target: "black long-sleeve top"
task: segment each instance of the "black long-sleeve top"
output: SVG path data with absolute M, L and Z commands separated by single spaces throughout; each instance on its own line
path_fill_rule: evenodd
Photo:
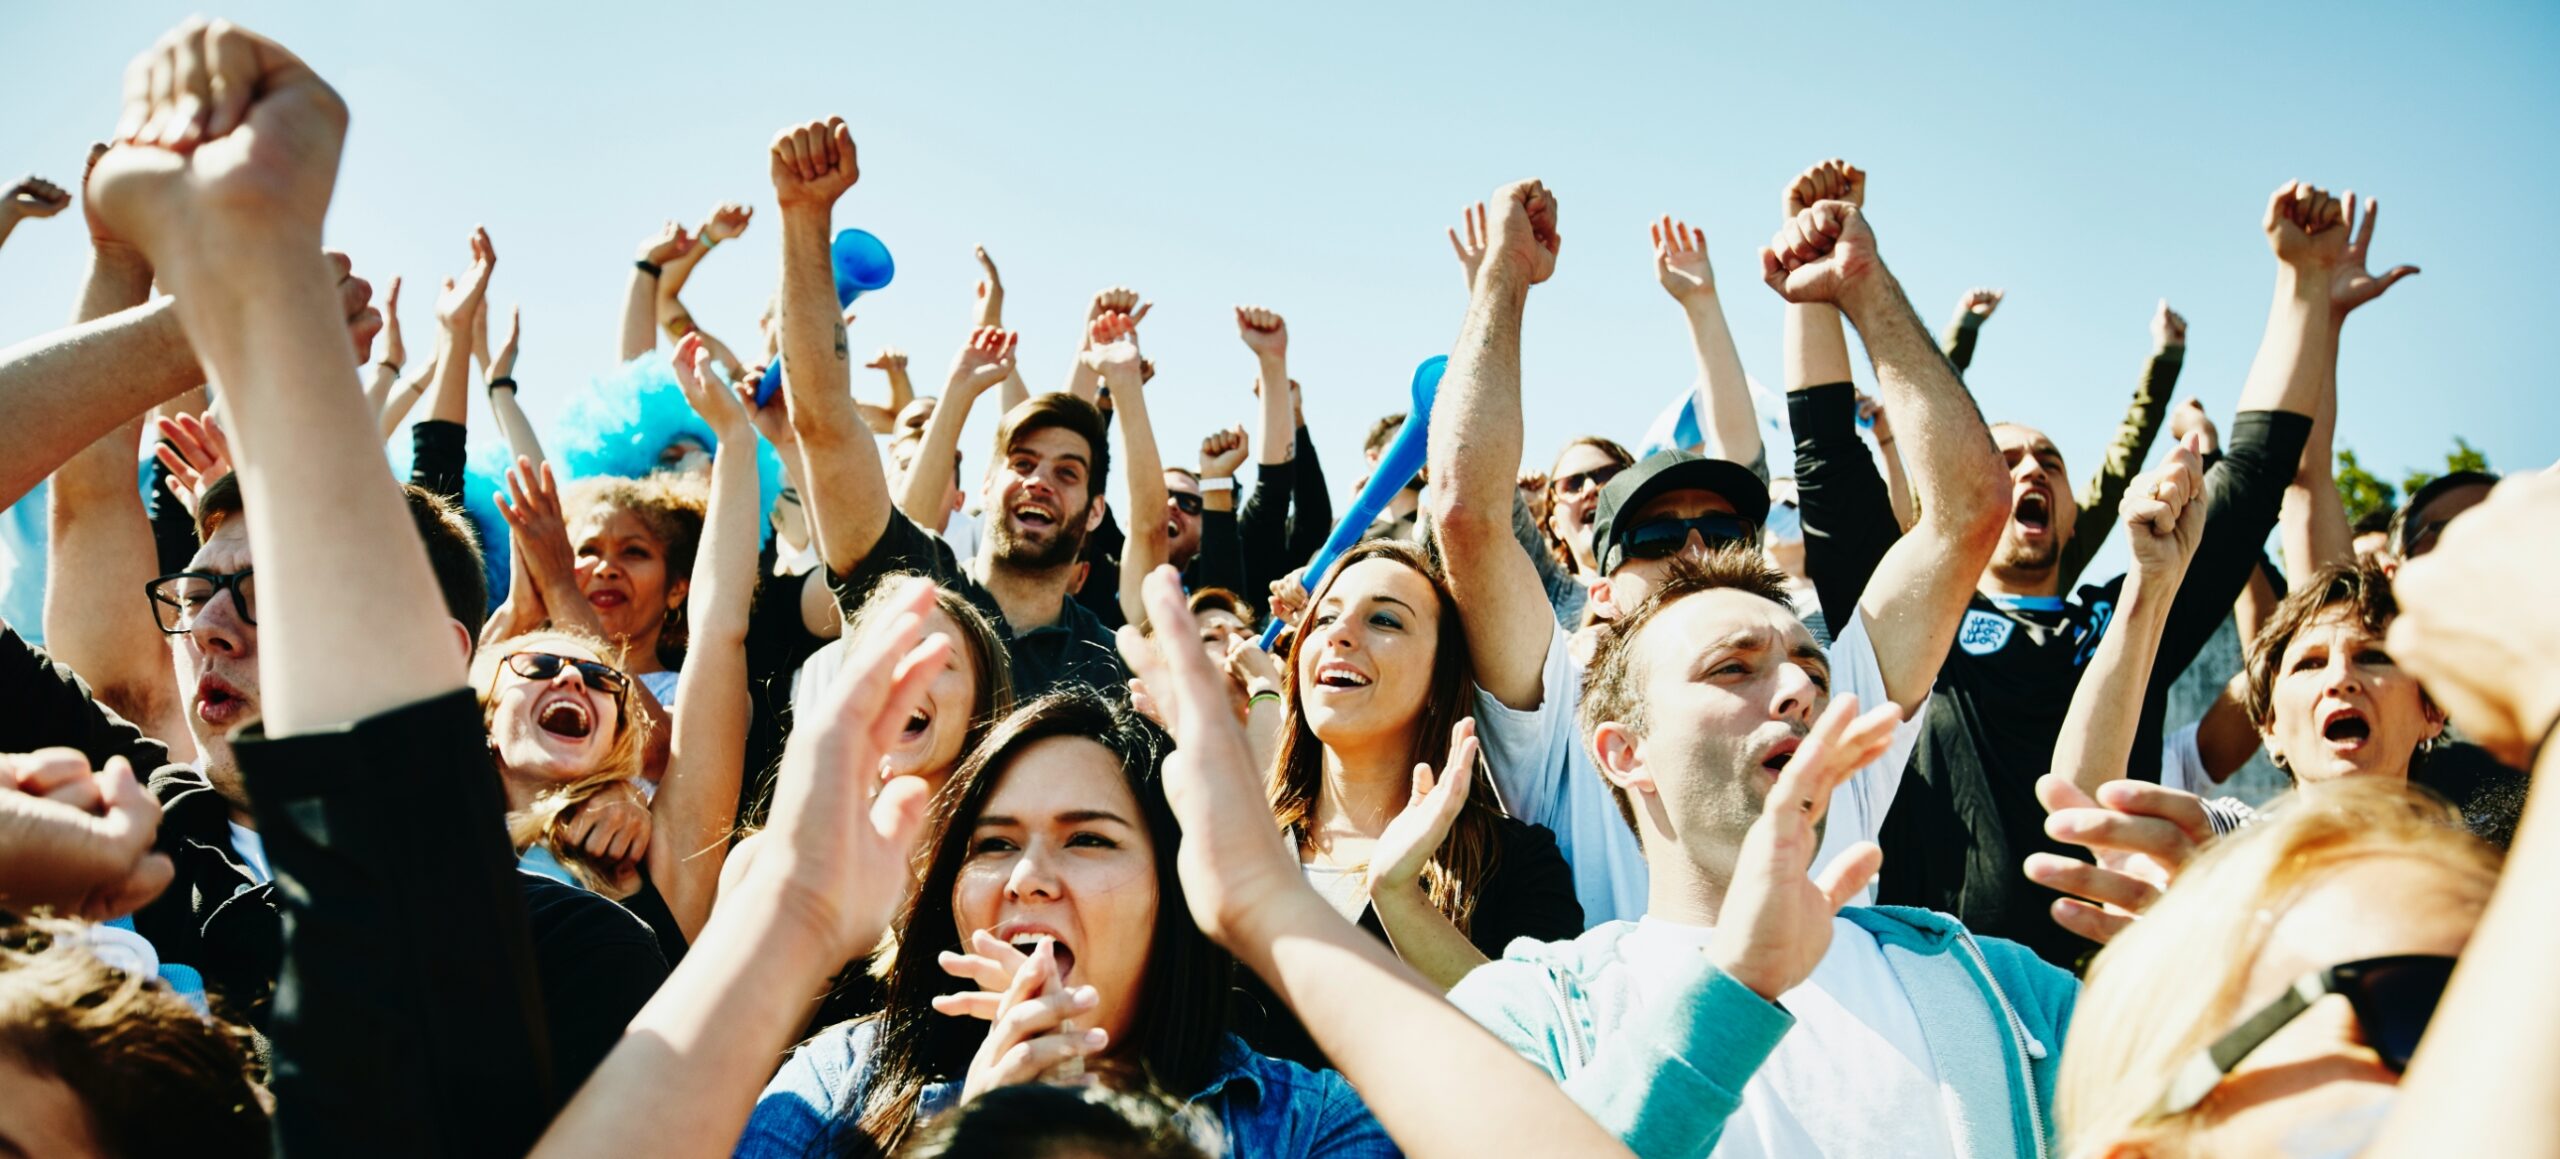
M 2047 911 L 2055 894 L 2024 879 L 2022 864 L 2028 853 L 2087 854 L 2046 837 L 2033 783 L 2046 771 L 2077 683 L 2120 601 L 2123 576 L 2064 597 L 1997 599 L 1975 595 L 1935 683 L 1923 732 L 1880 839 L 1886 853 L 1878 900 L 1952 912 L 1976 932 L 2013 939 L 2068 967 L 2091 946 L 2053 924 Z M 2167 689 L 2226 616 L 2256 565 L 2310 431 L 2307 415 L 2257 410 L 2237 416 L 2225 455 L 2206 476 L 2207 527 L 2166 621 L 2154 670 L 2141 713 L 2127 774 L 2155 781 Z M 1900 534 L 1880 479 L 1854 428 L 1854 392 L 1848 384 L 1832 384 L 1790 394 L 1809 572 L 1826 616 L 1842 624 L 1881 557 Z

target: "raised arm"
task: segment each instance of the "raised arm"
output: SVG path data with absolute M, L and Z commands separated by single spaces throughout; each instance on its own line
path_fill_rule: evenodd
M 1786 390 L 1791 392 L 1825 384 L 1851 382 L 1852 370 L 1840 308 L 1829 302 L 1789 302 L 1785 309 L 1782 362 Z M 1814 164 L 1794 179 L 1782 195 L 1783 222 L 1793 222 L 1804 210 L 1821 201 L 1836 200 L 1861 208 L 1869 185 L 1865 172 L 1837 158 Z
M 128 132 L 164 128 L 151 142 L 130 136 L 100 161 L 91 183 L 102 216 L 148 254 L 224 404 L 259 574 L 263 728 L 278 738 L 368 717 L 463 687 L 463 658 L 402 497 L 375 442 L 348 339 L 340 289 L 319 243 L 344 133 L 346 108 L 326 83 L 279 45 L 229 25 L 192 22 L 170 41 L 169 56 L 202 87 L 211 67 L 229 84 L 195 117 L 153 109 L 144 89 L 127 109 Z M 351 668 L 343 662 L 348 640 L 363 640 L 368 663 Z
M 1120 566 L 1118 601 L 1126 623 L 1142 626 L 1147 622 L 1139 587 L 1146 575 L 1168 559 L 1170 549 L 1165 530 L 1166 493 L 1160 451 L 1154 436 L 1147 404 L 1134 316 L 1113 312 L 1098 317 L 1090 328 L 1085 360 L 1094 378 L 1113 398 L 1123 445 L 1126 539 Z
M 788 128 L 775 136 L 769 169 L 781 209 L 783 250 L 781 304 L 783 379 L 794 429 L 799 437 L 808 487 L 804 497 L 830 572 L 847 573 L 872 550 L 887 525 L 892 506 L 874 437 L 858 418 L 850 392 L 850 365 L 846 331 L 835 295 L 830 252 L 832 206 L 860 177 L 854 143 L 841 117 Z
M 2101 466 L 2078 497 L 2078 527 L 2091 529 L 2090 534 L 2076 535 L 2063 545 L 2058 562 L 2058 590 L 2067 592 L 2106 539 L 2106 531 L 2115 521 L 2117 507 L 2132 476 L 2140 471 L 2167 412 L 2183 362 L 2188 323 L 2162 299 L 2150 326 L 2155 345 L 2142 377 Z
M 518 352 L 520 332 L 520 308 L 511 308 L 506 336 L 490 359 L 486 388 L 492 413 L 514 456 L 539 464 L 546 460 L 533 427 L 518 404 L 518 388 L 512 372 Z
M 888 382 L 888 403 L 884 406 L 857 401 L 855 405 L 864 424 L 876 434 L 894 434 L 898 417 L 916 397 L 909 373 L 909 357 L 904 351 L 884 346 L 864 367 L 882 371 Z
M 733 202 L 718 203 L 697 231 L 697 245 L 665 262 L 656 286 L 656 318 L 671 339 L 702 332 L 706 349 L 718 360 L 733 379 L 744 375 L 744 366 L 724 344 L 698 326 L 682 302 L 681 293 L 698 264 L 719 244 L 744 233 L 751 220 L 752 208 Z
M 1836 634 L 1848 623 L 1883 556 L 1904 532 L 1907 505 L 1900 502 L 1854 427 L 1858 407 L 1839 308 L 1827 303 L 1788 303 L 1784 314 L 1783 371 L 1795 451 L 1797 484 L 1805 542 L 1805 568 L 1824 616 Z M 1782 228 L 1812 204 L 1831 199 L 1861 207 L 1868 184 L 1867 174 L 1837 158 L 1815 164 L 1791 180 L 1782 192 Z M 1887 467 L 1900 472 L 1899 447 L 1886 445 Z
M 1534 565 L 1513 534 L 1512 517 L 1522 446 L 1520 335 L 1529 289 L 1553 274 L 1560 245 L 1557 201 L 1540 183 L 1531 179 L 1504 186 L 1492 198 L 1488 242 L 1472 282 L 1471 301 L 1430 417 L 1428 464 L 1433 479 L 1429 515 L 1435 524 L 1480 686 L 1508 707 L 1525 710 L 1537 707 L 1546 695 L 1566 693 L 1543 688 L 1543 668 L 1550 637 L 1521 627 L 1551 622 L 1553 612 Z
M 29 174 L 5 189 L 0 189 L 0 245 L 4 243 L 21 221 L 52 217 L 68 207 L 72 200 L 69 192 L 46 180 Z
M 2339 405 L 2334 355 L 2299 469 L 2286 494 L 2281 519 L 2288 570 L 2301 575 L 2326 564 L 2347 562 L 2353 556 L 2353 537 L 2334 480 L 2333 447 Z M 2352 240 L 2329 278 L 2330 344 L 2334 352 L 2348 314 L 2379 297 L 2402 278 L 2419 273 L 2417 266 L 2399 265 L 2378 276 L 2368 272 L 2370 245 L 2379 209 L 2378 199 L 2367 201 L 2360 222 L 2356 217 L 2357 197 L 2350 191 L 2345 200 L 2346 221 L 2353 231 Z
M 648 873 L 689 942 L 699 936 L 710 913 L 735 820 L 750 711 L 746 651 L 747 622 L 756 582 L 762 515 L 758 509 L 757 436 L 739 391 L 753 392 L 752 382 L 730 389 L 711 372 L 709 354 L 697 336 L 678 342 L 674 368 L 686 399 L 712 428 L 716 441 L 710 496 L 688 597 L 688 650 L 679 680 L 667 771 L 650 806 L 654 832 L 647 856 Z
M 2125 777 L 2140 715 L 2125 708 L 2141 701 L 2148 687 L 2163 625 L 2205 524 L 2201 460 L 2195 446 L 2179 445 L 2159 470 L 2132 480 L 2133 490 L 2120 506 L 2135 565 L 2127 576 L 2116 610 L 2072 697 L 2053 755 L 2051 771 L 2067 775 L 2082 792 L 2094 798 L 2102 784 Z
M 120 425 L 71 456 L 52 476 L 43 627 L 50 651 L 88 681 L 97 700 L 185 757 L 194 751 L 176 691 L 166 644 L 142 590 L 158 569 L 152 532 L 135 485 L 134 467 L 146 404 L 117 419 Z M 92 255 L 74 320 L 80 326 L 121 312 L 152 321 L 127 328 L 123 341 L 101 342 L 102 352 L 123 351 L 136 376 L 172 385 L 201 377 L 167 302 L 146 308 L 153 272 L 139 250 L 103 229 L 91 213 Z M 14 406 L 7 411 L 12 429 L 21 423 Z
M 1872 360 L 1884 406 L 1898 417 L 1920 512 L 1919 521 L 1884 553 L 1857 602 L 1891 696 L 1906 715 L 1925 700 L 1999 534 L 2007 503 L 2000 459 L 1969 393 L 1936 348 L 1876 249 L 1875 238 L 1855 205 L 1819 201 L 1798 215 L 1762 254 L 1763 275 L 1782 296 L 1795 303 L 1838 302 L 1858 327 Z
M 1748 382 L 1720 302 L 1702 232 L 1665 215 L 1651 229 L 1657 278 L 1683 310 L 1699 370 L 1696 407 L 1712 456 L 1747 465 L 1765 461 Z
M 1878 401 L 1861 391 L 1856 393 L 1857 417 L 1871 432 L 1876 442 L 1876 458 L 1881 461 L 1886 489 L 1897 526 L 1902 531 L 1907 531 L 1918 520 L 1918 507 L 1902 462 L 1889 415 Z
M 1942 343 L 1942 350 L 1959 375 L 1969 368 L 1981 327 L 1993 314 L 2005 298 L 2005 290 L 1977 286 L 1962 297 Z
M 2293 182 L 2275 193 L 2264 223 L 2278 261 L 2277 287 L 2265 335 L 2249 372 L 2222 459 L 2206 473 L 2207 528 L 2163 633 L 2151 704 L 2155 713 L 2169 682 L 2188 664 L 2227 617 L 2261 559 L 2264 541 L 2277 524 L 2284 492 L 2300 470 L 2301 449 L 2321 399 L 2334 374 L 2336 346 L 2328 285 L 2349 244 L 2343 204 L 2317 188 Z M 2148 768 L 2144 754 L 2135 753 L 2136 768 Z
M 920 526 L 939 532 L 947 523 L 949 486 L 957 468 L 957 443 L 974 403 L 985 391 L 1001 383 L 1014 372 L 1013 352 L 1018 336 L 1008 331 L 982 328 L 974 332 L 955 357 L 949 378 L 908 469 L 905 491 L 899 502 L 900 510 Z
M 391 280 L 381 308 L 384 346 L 382 356 L 372 364 L 366 386 L 366 396 L 370 409 L 378 416 L 384 411 L 407 360 L 407 353 L 397 314 L 402 279 L 395 276 Z
M 642 243 L 627 281 L 625 310 L 622 318 L 617 362 L 625 362 L 654 350 L 657 332 L 656 309 L 658 284 L 666 264 L 690 252 L 695 243 L 690 234 L 674 220 L 667 220 L 660 230 Z
M 426 411 L 423 420 L 467 425 L 469 375 L 475 342 L 472 332 L 497 259 L 485 228 L 476 228 L 468 241 L 473 263 L 460 280 L 447 279 L 435 307 L 440 325 L 436 359 L 438 371 L 425 396 Z

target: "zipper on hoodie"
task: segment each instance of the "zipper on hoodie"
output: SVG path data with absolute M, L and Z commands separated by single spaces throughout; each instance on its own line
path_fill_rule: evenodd
M 2019 1050 L 2025 1100 L 2035 1144 L 2035 1154 L 2049 1154 L 2045 1127 L 2035 1085 L 2027 1060 L 2045 1058 L 2045 1048 L 2028 1033 L 2021 1019 L 1990 970 L 1986 958 L 1968 930 L 1959 930 L 1956 941 L 1964 948 L 2005 1019 Z
M 1583 1036 L 1580 1021 L 1557 973 L 1551 965 L 1542 970 L 1549 996 L 1555 1005 L 1568 1048 L 1567 1075 L 1579 1072 L 1589 1061 L 1588 1049 Z

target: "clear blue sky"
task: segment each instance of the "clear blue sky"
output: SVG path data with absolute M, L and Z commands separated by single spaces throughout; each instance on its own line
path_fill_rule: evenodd
M 2547 4 L 2301 5 L 1756 5 L 607 5 L 257 3 L 216 10 L 288 42 L 346 94 L 354 117 L 329 235 L 378 285 L 406 274 L 412 348 L 430 337 L 429 286 L 463 265 L 465 232 L 486 222 L 502 251 L 494 299 L 525 306 L 524 400 L 539 422 L 611 358 L 622 282 L 637 243 L 662 218 L 698 219 L 719 198 L 759 205 L 756 227 L 705 264 L 688 299 L 712 329 L 744 347 L 778 264 L 763 150 L 777 126 L 835 112 L 853 123 L 865 176 L 837 214 L 886 238 L 901 263 L 896 285 L 864 301 L 853 342 L 911 350 L 921 387 L 934 392 L 969 319 L 970 245 L 985 243 L 1002 265 L 1034 388 L 1059 381 L 1088 294 L 1124 282 L 1160 303 L 1143 337 L 1164 372 L 1150 392 L 1170 460 L 1184 463 L 1209 427 L 1250 420 L 1250 363 L 1228 316 L 1238 301 L 1284 310 L 1316 434 L 1347 489 L 1361 427 L 1396 404 L 1413 363 L 1452 345 L 1464 297 L 1442 230 L 1503 180 L 1536 175 L 1560 193 L 1566 244 L 1558 276 L 1532 296 L 1526 340 L 1528 455 L 1539 466 L 1572 433 L 1633 436 L 1692 373 L 1679 315 L 1651 278 L 1645 223 L 1671 211 L 1705 229 L 1747 368 L 1777 384 L 1779 303 L 1754 277 L 1783 180 L 1811 160 L 1843 154 L 1874 174 L 1870 209 L 1885 255 L 1933 327 L 1975 283 L 2009 289 L 1970 378 L 1987 414 L 2044 426 L 2082 474 L 2094 464 L 2144 358 L 2151 305 L 2165 295 L 2192 320 L 2191 353 L 2179 390 L 2227 416 L 2262 326 L 2273 272 L 2257 223 L 2269 191 L 2295 176 L 2384 197 L 2376 261 L 2425 267 L 2348 329 L 2340 439 L 2386 475 L 2435 463 L 2459 432 L 2507 469 L 2560 459 L 2551 347 L 2560 9 Z M 74 179 L 86 142 L 112 125 L 121 65 L 190 4 L 16 6 L 0 41 L 0 168 Z M 68 316 L 85 247 L 76 221 L 27 224 L 0 253 L 0 342 L 36 334 Z M 991 420 L 981 413 L 964 445 L 975 472 Z

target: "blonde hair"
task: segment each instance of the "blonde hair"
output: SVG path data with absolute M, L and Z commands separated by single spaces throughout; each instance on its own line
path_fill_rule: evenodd
M 528 807 L 508 814 L 509 837 L 518 851 L 542 844 L 590 890 L 599 890 L 612 876 L 563 836 L 562 820 L 577 807 L 612 785 L 635 779 L 642 769 L 653 718 L 638 708 L 639 682 L 626 671 L 627 691 L 617 700 L 618 722 L 615 733 L 596 769 L 584 777 L 543 791 Z M 482 709 L 484 730 L 493 724 L 497 701 L 495 688 L 500 667 L 508 656 L 550 644 L 570 644 L 617 666 L 618 648 L 584 631 L 546 627 L 482 647 L 475 655 L 470 678 Z
M 2269 819 L 2217 843 L 2193 862 L 2147 914 L 2096 956 L 2074 1011 L 2057 1086 L 2057 1116 L 2067 1154 L 2094 1153 L 2112 1142 L 2135 1138 L 2174 1149 L 2204 1120 L 2192 1114 L 2153 1124 L 2144 1120 L 2178 1069 L 2244 1015 L 2245 988 L 2273 928 L 2294 902 L 2354 861 L 2391 856 L 2427 862 L 2447 871 L 2458 902 L 2480 911 L 2498 878 L 2499 854 L 2464 830 L 2458 813 L 2434 794 L 2389 778 L 2351 777 L 2305 787 L 2277 801 Z

